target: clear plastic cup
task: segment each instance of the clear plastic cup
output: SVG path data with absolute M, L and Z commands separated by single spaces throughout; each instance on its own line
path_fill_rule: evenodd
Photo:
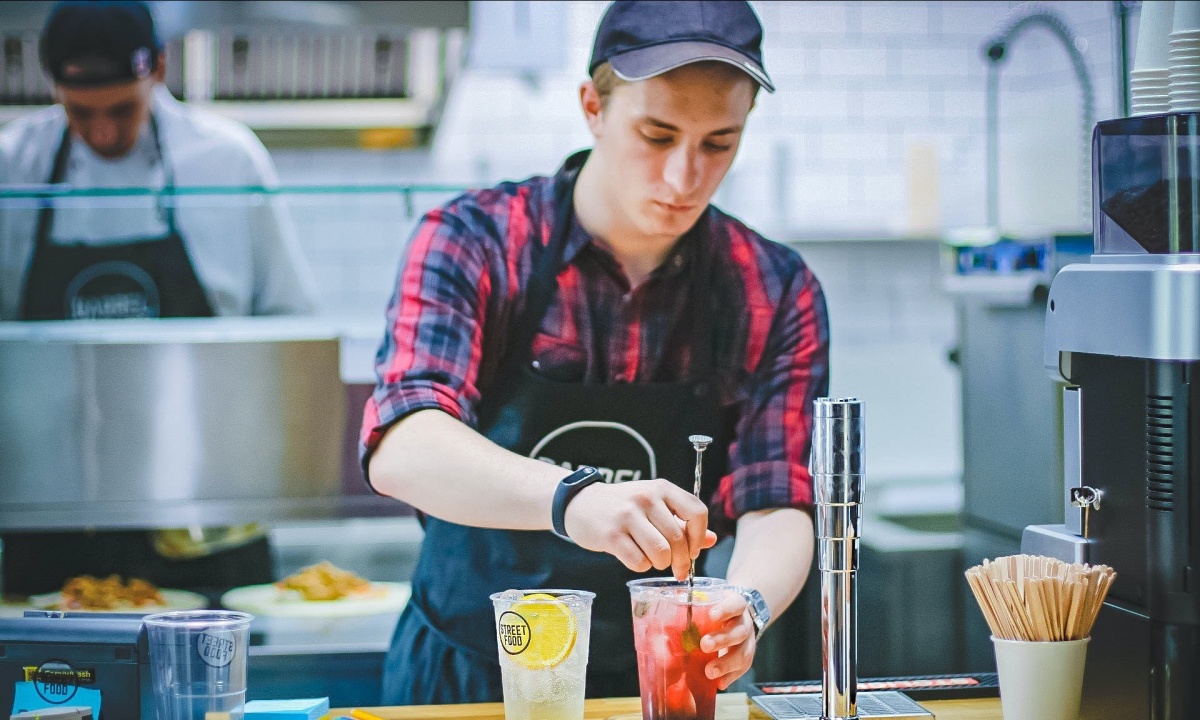
M 490 595 L 494 605 L 506 720 L 582 720 L 584 716 L 585 683 L 590 637 L 591 610 L 594 593 L 578 590 L 541 589 L 537 590 L 511 590 Z
M 637 655 L 642 713 L 644 720 L 671 720 L 675 718 L 694 718 L 698 720 L 714 720 L 716 704 L 717 680 L 708 678 L 704 669 L 718 654 L 700 651 L 699 639 L 719 629 L 720 623 L 711 619 L 709 610 L 729 593 L 741 591 L 720 579 L 696 577 L 690 597 L 686 581 L 664 578 L 630 581 L 635 647 Z
M 246 693 L 249 628 L 253 616 L 243 612 L 196 610 L 154 614 L 144 618 L 148 636 L 152 680 L 157 703 L 157 720 L 242 720 Z

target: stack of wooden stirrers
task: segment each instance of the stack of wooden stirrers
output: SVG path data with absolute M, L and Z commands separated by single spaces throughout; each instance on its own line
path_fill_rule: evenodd
M 966 571 L 966 577 L 994 636 L 999 639 L 1041 642 L 1078 640 L 1088 637 L 1104 599 L 1116 576 L 1112 568 L 1102 565 L 1068 564 L 1052 558 L 1024 555 L 1015 555 L 987 561 Z

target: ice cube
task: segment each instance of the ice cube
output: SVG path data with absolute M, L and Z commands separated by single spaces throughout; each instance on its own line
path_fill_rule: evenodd
M 683 673 L 683 655 L 673 645 L 669 637 L 661 634 L 650 638 L 651 654 L 658 669 L 666 678 L 668 683 L 674 683 Z
M 555 695 L 555 680 L 554 673 L 549 670 L 522 670 L 519 674 L 518 684 L 521 695 L 529 702 L 537 703 L 547 701 Z

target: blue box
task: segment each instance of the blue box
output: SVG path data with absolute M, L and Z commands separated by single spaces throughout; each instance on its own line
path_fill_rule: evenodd
M 244 707 L 244 720 L 316 720 L 327 714 L 330 708 L 329 698 L 315 699 L 273 700 L 255 700 L 247 702 Z

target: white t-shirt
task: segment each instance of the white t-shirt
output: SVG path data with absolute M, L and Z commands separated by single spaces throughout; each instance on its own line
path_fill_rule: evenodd
M 175 222 L 215 315 L 300 314 L 314 312 L 313 281 L 301 255 L 290 216 L 279 196 L 227 196 L 179 197 Z M 265 148 L 247 127 L 230 120 L 178 102 L 161 86 L 154 91 L 153 111 L 166 161 L 176 186 L 273 186 L 279 181 Z M 63 199 L 57 202 L 51 234 L 51 242 L 100 244 L 163 236 L 166 232 L 165 215 L 154 198 Z M 0 186 L 41 185 L 48 181 L 67 120 L 61 106 L 53 106 L 11 122 L 0 131 Z M 64 180 L 71 187 L 163 187 L 167 176 L 148 127 L 144 129 L 131 152 L 113 161 L 98 156 L 81 140 L 73 137 Z M 28 200 L 15 207 L 8 201 L 0 201 L 0 320 L 17 320 L 35 244 L 37 211 Z

